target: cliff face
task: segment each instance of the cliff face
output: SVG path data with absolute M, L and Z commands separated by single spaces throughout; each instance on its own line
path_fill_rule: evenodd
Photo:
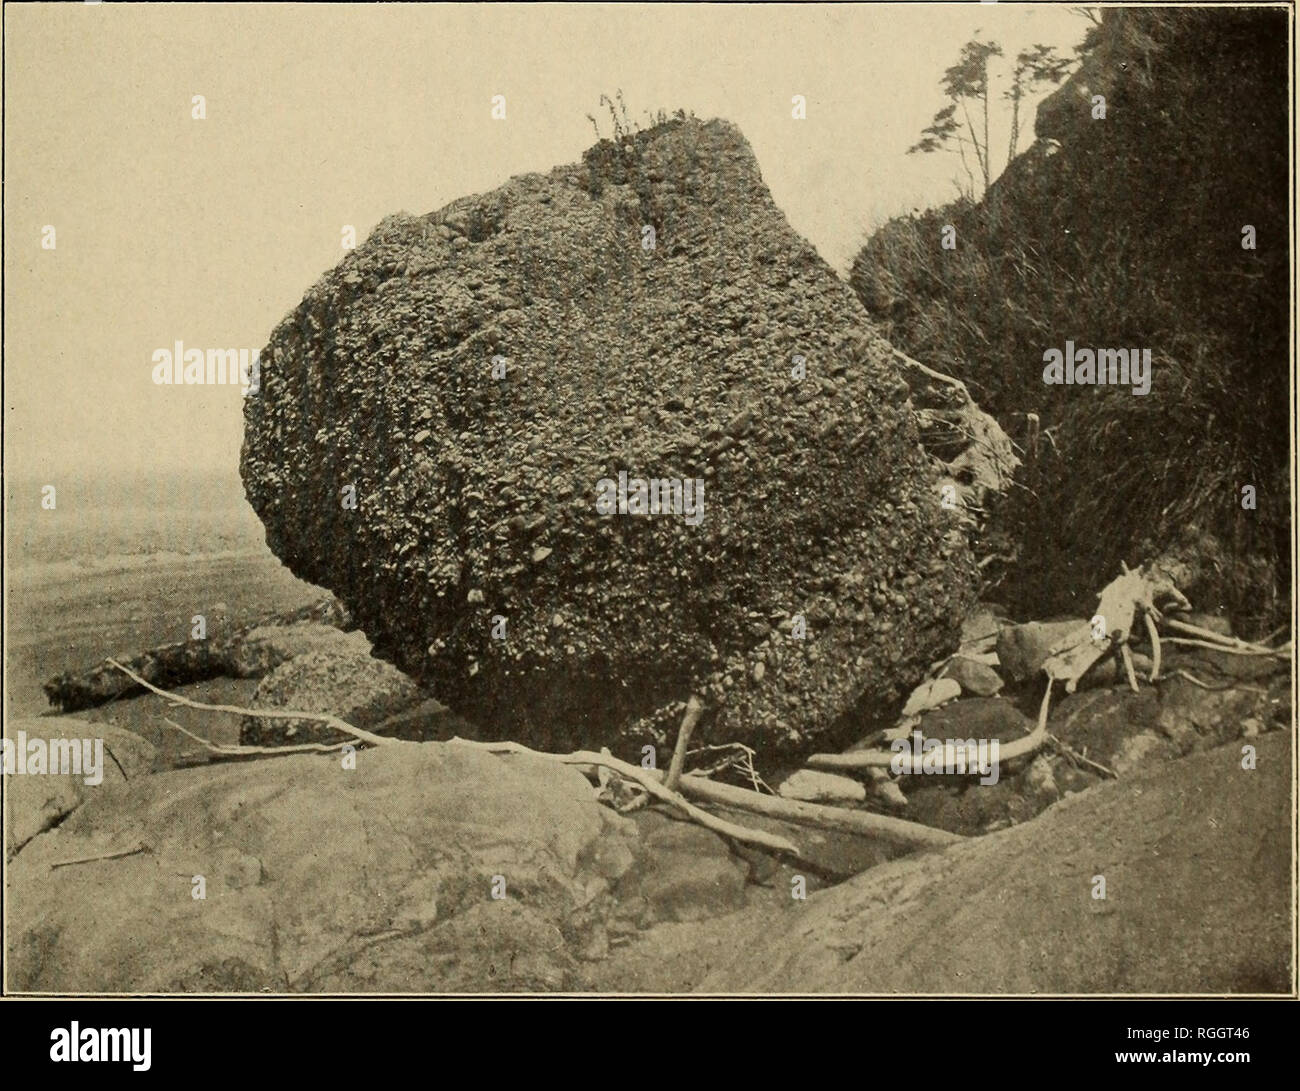
M 1178 295 L 1190 314 L 1207 307 L 1204 319 L 1221 327 L 1258 329 L 1259 320 L 1287 313 L 1284 272 L 1281 298 L 1267 278 L 1288 266 L 1287 225 L 1288 172 L 1287 15 L 1284 11 L 1205 9 L 1107 9 L 1078 70 L 1039 106 L 1035 135 L 1061 145 L 1037 170 L 1006 172 L 989 198 L 1018 202 L 1037 229 L 1068 230 L 1091 263 L 1105 259 L 1104 244 L 1122 231 L 1141 235 L 1143 275 L 1168 277 L 1162 288 Z M 1256 227 L 1256 248 L 1242 249 L 1242 226 Z M 1105 97 L 1106 118 L 1093 118 L 1093 97 Z M 1244 303 L 1266 309 L 1245 319 L 1239 312 Z M 1022 157 L 1031 169 L 1037 156 Z
M 1120 560 L 1137 563 L 1183 539 L 1202 559 L 1199 586 L 1185 589 L 1208 608 L 1230 610 L 1245 629 L 1266 630 L 1289 614 L 1289 148 L 1287 18 L 1285 11 L 1205 9 L 1106 9 L 1077 70 L 1037 111 L 1037 143 L 1015 160 L 982 198 L 891 222 L 873 237 L 855 261 L 851 282 L 887 337 L 910 353 L 963 378 L 1018 442 L 1033 447 L 1026 414 L 1035 413 L 1054 441 L 1026 459 L 1024 483 L 1003 515 L 1006 533 L 1020 544 L 1020 560 L 995 595 L 1015 609 L 1088 612 L 1096 589 L 1115 575 Z M 1151 390 L 1135 398 L 1130 389 L 1047 386 L 1042 380 L 1043 352 L 1069 341 L 1081 346 L 1149 348 L 1153 359 Z M 943 224 L 956 227 L 958 250 L 941 253 L 937 241 Z M 1257 489 L 1258 508 L 1242 509 L 1243 485 Z M 1094 116 L 1094 96 L 1105 97 L 1105 118 Z
M 514 179 L 493 193 L 459 200 L 430 216 L 392 216 L 309 291 L 262 352 L 262 393 L 247 400 L 242 475 L 272 549 L 299 576 L 335 591 L 382 653 L 491 734 L 547 746 L 610 744 L 628 754 L 671 739 L 687 695 L 705 695 L 712 740 L 741 740 L 771 753 L 803 750 L 838 737 L 859 702 L 891 702 L 951 643 L 975 581 L 965 541 L 939 506 L 891 348 L 873 332 L 858 302 L 773 204 L 745 138 L 728 123 L 689 120 L 597 145 L 577 164 Z M 682 513 L 618 514 L 622 497 L 635 512 L 638 479 L 682 482 Z

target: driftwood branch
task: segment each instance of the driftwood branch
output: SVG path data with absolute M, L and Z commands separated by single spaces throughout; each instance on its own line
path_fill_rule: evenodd
M 1164 624 L 1175 631 L 1182 632 L 1202 639 L 1223 650 L 1235 650 L 1242 654 L 1257 654 L 1285 656 L 1289 653 L 1290 641 L 1276 648 L 1261 644 L 1248 642 L 1235 637 L 1228 637 L 1207 629 L 1171 618 L 1164 618 Z
M 1122 661 L 1130 688 L 1135 693 L 1139 692 L 1139 687 L 1134 668 L 1132 653 L 1128 643 L 1126 642 L 1118 645 Z
M 554 754 L 535 750 L 514 742 L 479 742 L 455 737 L 448 742 L 500 754 L 520 754 L 552 760 L 589 770 L 593 767 L 603 766 L 640 785 L 652 796 L 679 809 L 698 824 L 739 842 L 751 844 L 797 857 L 801 855 L 797 846 L 785 838 L 743 827 L 716 817 L 690 803 L 676 792 L 670 791 L 660 780 L 655 770 L 644 769 L 612 756 L 591 751 L 576 751 L 566 754 Z M 683 777 L 683 792 L 687 791 L 687 784 L 704 778 Z M 737 788 L 747 795 L 758 795 Z
M 1144 611 L 1142 616 L 1152 648 L 1152 666 L 1148 681 L 1153 683 L 1157 681 L 1160 673 L 1162 656 L 1160 637 L 1150 611 Z
M 113 659 L 108 658 L 107 662 L 133 679 L 141 686 L 177 705 L 201 710 L 224 712 L 273 719 L 306 719 L 320 722 L 370 745 L 401 745 L 405 741 L 375 734 L 356 727 L 331 714 L 305 711 L 270 709 L 251 709 L 239 706 L 211 704 L 195 701 L 167 691 L 155 685 Z
M 967 404 L 975 404 L 967 386 L 963 381 L 935 370 L 895 348 L 894 356 L 903 363 L 920 371 L 935 380 L 950 386 L 959 391 Z
M 149 847 L 145 843 L 141 842 L 128 849 L 77 858 L 51 862 L 49 866 L 51 870 L 63 867 L 122 858 L 150 851 Z
M 607 755 L 586 751 L 560 755 L 535 751 L 516 743 L 479 743 L 457 738 L 451 741 L 500 753 L 524 753 L 587 768 L 604 766 L 641 785 L 651 795 L 678 808 L 699 824 L 740 842 L 758 845 L 773 851 L 799 856 L 799 849 L 787 839 L 738 826 L 704 812 L 668 789 L 646 770 Z M 286 719 L 312 719 L 326 724 L 361 741 L 377 745 L 418 745 L 364 731 L 331 714 L 286 710 L 254 710 L 237 706 L 208 704 L 191 700 L 161 689 L 115 661 L 107 661 L 148 689 L 174 704 L 203 710 Z M 224 756 L 235 757 L 246 755 L 283 753 L 298 748 L 282 747 L 223 747 L 201 739 L 172 722 L 172 726 Z M 304 748 L 316 749 L 316 744 L 306 744 Z
M 607 754 L 584 750 L 560 755 L 538 751 L 514 742 L 481 742 L 454 737 L 450 742 L 499 754 L 521 754 L 557 761 L 590 773 L 602 766 L 641 786 L 651 796 L 674 807 L 700 825 L 735 841 L 800 858 L 799 847 L 784 837 L 752 829 L 724 820 L 690 803 L 686 797 L 812 827 L 867 836 L 912 849 L 942 847 L 963 839 L 956 835 L 889 816 L 782 799 L 709 780 L 701 775 L 681 776 L 678 791 L 671 791 L 661 780 L 661 772 L 647 770 Z M 137 682 L 174 704 L 202 710 L 271 717 L 318 720 L 363 742 L 381 745 L 417 745 L 363 731 L 330 714 L 280 710 L 253 710 L 237 706 L 206 704 L 170 693 L 135 675 Z M 271 756 L 295 752 L 328 752 L 347 744 L 306 744 L 290 747 L 225 746 L 205 740 L 167 718 L 169 724 L 220 757 Z M 129 669 L 115 663 L 125 674 L 134 675 Z
M 1201 639 L 1181 637 L 1165 637 L 1163 642 L 1177 645 L 1198 647 L 1218 651 L 1223 653 L 1247 657 L 1288 659 L 1288 652 L 1281 649 L 1275 649 L 1255 648 L 1247 646 L 1243 647 Z
M 1054 735 L 1049 735 L 1049 741 L 1061 754 L 1074 763 L 1087 767 L 1109 779 L 1118 779 L 1118 774 L 1108 767 L 1085 756 Z
M 921 774 L 925 770 L 918 766 L 914 754 L 905 751 L 901 753 L 874 750 L 832 754 L 814 754 L 805 762 L 810 768 L 828 770 L 892 769 L 896 761 L 902 774 Z M 1013 760 L 1036 752 L 1047 741 L 1047 717 L 1053 681 L 1049 678 L 1036 728 L 1028 735 L 999 746 L 998 762 Z M 955 765 L 957 755 L 966 758 L 964 767 L 971 770 L 977 767 L 977 755 L 968 753 L 965 747 L 945 747 L 945 765 L 950 755 Z
M 681 789 L 684 794 L 702 801 L 818 829 L 849 833 L 868 837 L 911 849 L 943 848 L 967 839 L 958 835 L 917 823 L 868 811 L 846 809 L 769 796 L 688 774 L 682 778 Z
M 665 785 L 669 791 L 676 791 L 681 778 L 690 738 L 703 712 L 703 702 L 694 694 L 690 694 L 680 726 Z
M 287 754 L 308 752 L 323 753 L 332 753 L 352 744 L 345 741 L 334 743 L 309 743 L 267 747 L 240 744 L 232 745 L 214 743 L 188 730 L 175 721 L 164 716 L 162 721 L 177 730 L 202 746 L 215 756 L 234 758 L 264 756 L 278 756 Z
M 715 781 L 699 775 L 682 776 L 679 786 L 681 796 L 814 828 L 864 836 L 911 849 L 942 848 L 966 839 L 956 834 L 885 815 L 783 799 Z M 800 857 L 797 846 L 783 838 L 739 826 L 700 810 L 668 790 L 659 778 L 662 774 L 601 754 L 583 750 L 561 756 L 535 751 L 514 742 L 475 742 L 457 738 L 450 741 L 502 753 L 522 753 L 551 759 L 581 767 L 600 764 L 641 785 L 654 797 L 679 808 L 700 824 L 731 838 Z
M 1263 694 L 1267 691 L 1259 687 L 1247 685 L 1239 682 L 1228 682 L 1221 684 L 1211 684 L 1203 681 L 1186 670 L 1181 668 L 1176 668 L 1171 673 L 1170 677 L 1181 677 L 1190 683 L 1209 691 L 1220 692 L 1232 689 Z
M 330 596 L 289 613 L 269 614 L 239 628 L 229 635 L 177 642 L 156 647 L 125 660 L 135 677 L 142 677 L 155 685 L 175 687 L 222 676 L 241 676 L 240 650 L 249 634 L 260 628 L 275 628 L 305 622 L 320 622 L 347 632 L 355 627 L 346 609 Z M 137 684 L 122 674 L 113 660 L 106 659 L 85 670 L 61 673 L 42 685 L 49 702 L 65 714 L 94 707 L 137 693 Z

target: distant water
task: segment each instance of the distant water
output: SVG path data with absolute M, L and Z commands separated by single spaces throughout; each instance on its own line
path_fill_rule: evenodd
M 72 577 L 81 572 L 125 571 L 200 557 L 234 557 L 266 555 L 264 528 L 245 500 L 237 471 L 220 474 L 160 474 L 52 476 L 49 480 L 6 480 L 6 542 L 11 573 L 30 579 Z M 42 486 L 55 486 L 55 510 L 42 509 Z
M 244 499 L 239 478 L 233 470 L 228 474 L 163 474 L 59 476 L 45 482 L 6 478 L 7 609 L 4 648 L 4 703 L 8 715 L 37 715 L 49 709 L 41 684 L 61 672 L 85 670 L 108 655 L 129 656 L 157 646 L 191 638 L 194 614 L 206 618 L 208 638 L 228 636 L 253 619 L 298 608 L 321 598 L 323 590 L 296 579 L 266 548 L 262 526 Z M 43 510 L 41 485 L 54 484 L 56 509 Z

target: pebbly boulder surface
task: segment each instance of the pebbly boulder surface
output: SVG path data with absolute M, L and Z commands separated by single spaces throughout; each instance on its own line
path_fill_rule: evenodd
M 548 748 L 606 744 L 627 755 L 670 742 L 688 695 L 700 693 L 708 709 L 697 739 L 744 742 L 774 756 L 851 741 L 855 710 L 897 701 L 933 659 L 955 647 L 961 619 L 972 602 L 976 573 L 960 528 L 940 505 L 893 350 L 872 328 L 853 292 L 792 229 L 768 192 L 749 144 L 731 123 L 683 119 L 595 145 L 580 163 L 515 178 L 491 193 L 459 199 L 434 214 L 390 216 L 307 293 L 262 351 L 261 391 L 246 400 L 242 477 L 274 552 L 300 577 L 330 589 L 349 607 L 379 654 L 425 685 L 453 710 L 497 734 Z M 670 482 L 658 514 L 639 514 L 638 481 Z

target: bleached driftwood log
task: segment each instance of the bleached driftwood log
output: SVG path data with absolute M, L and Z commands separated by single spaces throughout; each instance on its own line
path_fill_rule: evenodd
M 816 829 L 855 834 L 914 850 L 940 848 L 965 840 L 962 836 L 917 823 L 873 812 L 834 807 L 764 795 L 749 790 L 686 774 L 679 783 L 683 794 L 705 802 L 753 813 Z
M 335 599 L 324 599 L 294 611 L 267 615 L 242 627 L 226 637 L 176 642 L 156 647 L 127 659 L 132 675 L 124 676 L 113 659 L 106 659 L 85 670 L 64 672 L 43 683 L 43 689 L 51 705 L 66 713 L 95 707 L 136 692 L 140 683 L 132 679 L 144 679 L 158 686 L 173 688 L 218 677 L 237 676 L 237 652 L 248 634 L 259 628 L 283 626 L 310 621 L 321 622 L 347 631 L 353 624 L 346 610 Z

